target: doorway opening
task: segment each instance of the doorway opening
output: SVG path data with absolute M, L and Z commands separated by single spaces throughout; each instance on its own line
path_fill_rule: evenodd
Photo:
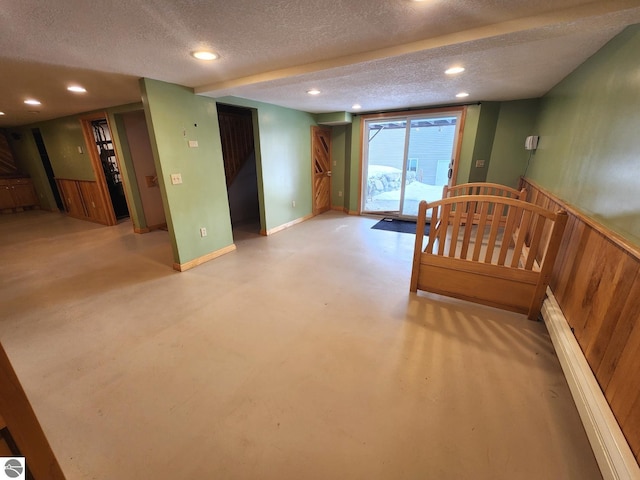
M 39 128 L 33 128 L 32 132 L 42 163 L 44 169 L 57 207 L 60 211 L 64 211 L 65 209 L 58 187 L 55 180 L 55 176 L 53 170 L 41 133 Z
M 417 216 L 419 202 L 423 200 L 432 201 L 442 198 L 443 186 L 455 184 L 462 128 L 464 117 L 464 107 L 452 109 L 370 117 L 363 122 L 363 169 L 361 209 L 363 213 L 381 214 L 413 219 Z
M 254 139 L 253 110 L 224 104 L 218 104 L 217 109 L 229 204 L 232 226 L 235 231 L 240 230 L 258 234 L 260 230 L 260 212 L 256 155 Z
M 129 216 L 122 178 L 118 165 L 111 134 L 106 118 L 102 118 L 90 121 L 94 140 L 104 175 L 116 219 L 120 220 Z

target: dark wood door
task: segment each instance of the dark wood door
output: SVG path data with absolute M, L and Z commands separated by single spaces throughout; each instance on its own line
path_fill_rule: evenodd
M 313 214 L 317 215 L 330 209 L 331 205 L 331 131 L 317 127 L 312 127 L 312 169 L 313 183 L 312 190 L 313 196 Z

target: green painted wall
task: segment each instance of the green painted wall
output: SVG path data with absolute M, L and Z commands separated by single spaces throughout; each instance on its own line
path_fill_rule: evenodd
M 638 193 L 640 166 L 638 155 L 640 148 L 640 26 L 636 25 L 626 29 L 601 49 L 543 97 L 537 127 L 540 137 L 539 146 L 529 168 L 529 177 L 540 185 L 640 246 L 640 197 Z
M 215 101 L 210 98 L 195 95 L 191 88 L 148 79 L 141 79 L 140 83 L 143 96 L 143 103 L 164 205 L 175 261 L 182 264 L 229 246 L 233 243 L 224 169 Z M 172 185 L 170 175 L 180 173 L 183 184 Z M 188 140 L 197 140 L 199 147 L 189 149 Z M 200 227 L 206 227 L 209 236 L 201 237 Z
M 345 171 L 346 161 L 349 154 L 346 150 L 346 140 L 347 126 L 334 126 L 330 128 L 332 133 L 331 140 L 332 171 L 331 184 L 331 203 L 332 207 L 337 207 L 344 208 L 345 204 Z
M 488 166 L 490 162 L 494 139 L 500 108 L 500 103 L 496 102 L 483 102 L 481 106 L 472 154 L 470 161 L 470 167 L 468 175 L 468 182 L 486 182 Z M 476 167 L 477 160 L 484 160 L 484 167 Z M 472 135 L 465 128 L 465 135 Z
M 143 212 L 144 212 L 137 182 L 135 176 L 135 171 L 124 124 L 121 114 L 109 113 L 109 121 L 112 138 L 116 147 L 117 154 L 122 172 L 124 183 L 124 189 L 128 204 L 129 214 L 135 228 L 142 229 L 147 227 Z
M 360 211 L 361 168 L 361 155 L 362 151 L 361 132 L 362 120 L 360 116 L 353 116 L 351 127 L 351 134 L 349 138 L 347 150 L 350 154 L 345 172 L 345 186 L 348 186 L 348 191 L 345 192 L 345 196 L 348 200 L 347 210 L 352 213 Z
M 499 114 L 490 159 L 488 163 L 486 181 L 509 186 L 517 189 L 520 177 L 526 172 L 528 162 L 533 153 L 524 149 L 525 138 L 530 135 L 537 135 L 535 125 L 539 107 L 539 99 L 522 100 L 505 102 L 500 103 Z
M 38 125 L 40 129 L 56 178 L 95 181 L 95 176 L 85 142 L 80 121 L 77 115 L 49 121 Z M 77 146 L 82 146 L 83 153 L 78 153 Z
M 217 102 L 254 109 L 257 113 L 257 123 L 254 128 L 259 140 L 256 144 L 256 159 L 258 171 L 259 193 L 261 203 L 262 227 L 267 231 L 308 215 L 312 213 L 311 132 L 311 127 L 316 125 L 314 115 L 308 113 L 259 102 L 233 97 L 218 98 Z

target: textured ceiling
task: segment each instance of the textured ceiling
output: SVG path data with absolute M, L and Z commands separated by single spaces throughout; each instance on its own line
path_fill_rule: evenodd
M 348 111 L 357 102 L 367 111 L 456 103 L 455 93 L 469 91 L 468 102 L 525 98 L 542 95 L 627 25 L 640 22 L 640 0 L 429 0 L 421 2 L 406 0 L 222 0 L 140 0 L 135 2 L 118 0 L 98 4 L 84 0 L 58 0 L 49 3 L 36 0 L 5 0 L 0 8 L 0 112 L 0 126 L 13 126 L 140 100 L 137 78 L 148 77 L 192 87 L 197 93 L 217 97 L 232 95 L 313 112 Z M 188 52 L 207 46 L 221 55 L 221 59 L 206 64 L 192 59 Z M 468 70 L 454 78 L 445 78 L 443 70 L 455 63 L 463 64 Z M 72 95 L 64 89 L 69 83 L 80 83 L 89 90 L 85 95 Z M 22 104 L 26 97 L 38 98 L 43 104 L 36 108 Z M 323 92 L 314 98 L 304 93 L 313 86 Z

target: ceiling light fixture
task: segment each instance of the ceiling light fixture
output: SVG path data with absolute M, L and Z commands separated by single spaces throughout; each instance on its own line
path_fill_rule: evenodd
M 461 92 L 457 94 L 456 97 L 461 98 L 468 97 L 469 95 L 469 93 L 465 92 Z
M 362 108 L 360 104 L 354 104 L 352 107 L 352 109 L 357 110 Z
M 75 93 L 86 93 L 86 89 L 85 88 L 78 85 L 72 85 L 68 87 L 67 86 L 67 90 Z
M 28 99 L 24 101 L 25 104 L 32 105 L 41 105 L 41 102 L 37 100 L 33 99 Z
M 195 51 L 190 54 L 195 58 L 201 60 L 208 61 L 215 60 L 219 58 L 219 55 L 213 52 L 209 51 Z
M 0 112 L 0 116 L 1 116 L 5 115 L 5 113 L 1 111 Z
M 445 69 L 445 74 L 452 75 L 464 72 L 466 68 L 458 66 L 456 67 L 452 67 L 446 70 Z
M 314 89 L 309 90 L 306 92 L 310 95 L 317 95 L 321 93 L 320 90 L 314 88 Z

